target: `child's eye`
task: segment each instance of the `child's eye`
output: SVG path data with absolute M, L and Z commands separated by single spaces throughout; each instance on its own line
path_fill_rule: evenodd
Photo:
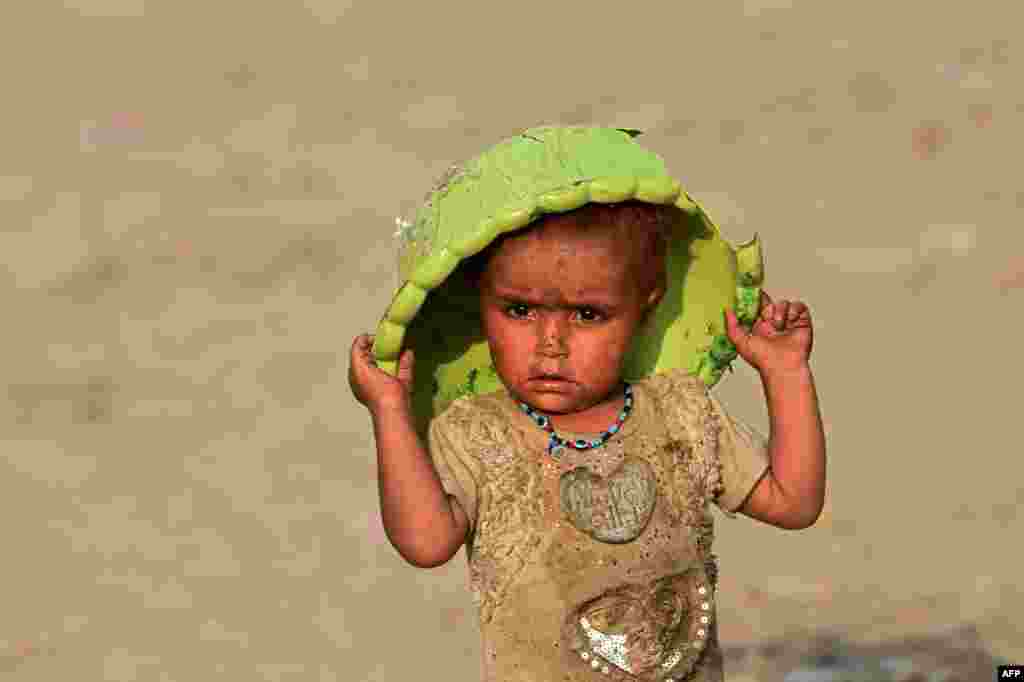
M 517 309 L 529 309 L 525 304 L 512 304 L 514 305 L 507 306 L 505 310 L 506 314 L 510 314 L 511 317 L 515 318 L 519 318 L 520 316 L 510 312 Z
M 529 306 L 525 304 L 513 304 L 505 307 L 505 313 L 514 319 L 521 319 L 529 312 Z M 582 321 L 587 322 L 596 322 L 603 317 L 603 313 L 587 306 L 578 308 Z

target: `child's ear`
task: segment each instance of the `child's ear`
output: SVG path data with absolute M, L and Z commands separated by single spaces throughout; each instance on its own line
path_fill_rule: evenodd
M 640 331 L 647 333 L 651 331 L 650 326 L 653 322 L 654 315 L 657 308 L 664 296 L 665 292 L 665 286 L 659 285 L 652 290 L 648 296 L 641 319 L 640 326 Z

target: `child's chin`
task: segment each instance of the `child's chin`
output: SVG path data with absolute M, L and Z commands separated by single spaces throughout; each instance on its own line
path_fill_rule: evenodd
M 559 393 L 547 391 L 528 391 L 525 402 L 536 410 L 551 414 L 567 414 L 577 412 L 574 397 L 563 393 Z

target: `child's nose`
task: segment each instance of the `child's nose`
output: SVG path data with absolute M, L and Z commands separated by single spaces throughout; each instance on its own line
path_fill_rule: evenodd
M 539 345 L 539 352 L 541 355 L 555 357 L 568 355 L 567 345 L 559 340 L 553 339 L 543 339 Z
M 538 326 L 538 347 L 542 353 L 563 353 L 567 352 L 567 347 L 568 325 L 563 321 L 549 318 L 540 322 Z

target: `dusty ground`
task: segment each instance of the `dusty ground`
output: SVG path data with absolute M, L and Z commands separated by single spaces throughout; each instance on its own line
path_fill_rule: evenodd
M 22 680 L 476 680 L 479 656 L 463 555 L 433 572 L 407 567 L 386 541 L 379 523 L 373 442 L 368 415 L 348 394 L 347 353 L 353 336 L 372 329 L 393 292 L 394 219 L 409 213 L 444 167 L 532 124 L 596 122 L 637 128 L 734 241 L 763 235 L 770 293 L 809 302 L 818 328 L 813 360 L 829 439 L 829 504 L 817 527 L 796 533 L 719 516 L 717 550 L 722 562 L 721 632 L 732 679 L 759 679 L 755 651 L 793 669 L 818 635 L 909 652 L 913 639 L 972 625 L 984 654 L 1024 662 L 1019 388 L 1024 272 L 1020 167 L 1023 51 L 1020 3 L 804 2 L 636 3 L 603 11 L 597 2 L 432 5 L 314 0 L 280 3 L 68 0 L 25 4 L 4 25 L 3 133 L 0 166 L 0 302 L 4 313 L 0 408 L 3 585 L 0 589 L 0 678 Z M 737 414 L 768 428 L 757 376 L 744 367 L 715 390 Z

